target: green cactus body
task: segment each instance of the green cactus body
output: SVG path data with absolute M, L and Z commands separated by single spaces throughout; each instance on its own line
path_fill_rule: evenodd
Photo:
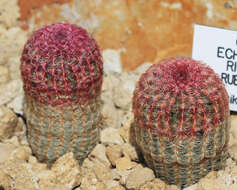
M 26 102 L 25 113 L 27 119 L 28 139 L 29 143 L 31 146 L 33 153 L 37 157 L 39 161 L 46 162 L 50 164 L 58 158 L 67 152 L 72 151 L 75 157 L 79 162 L 81 165 L 83 161 L 95 146 L 99 139 L 99 126 L 101 121 L 99 100 L 95 99 L 86 105 L 80 104 L 82 105 L 73 106 L 62 108 L 58 108 L 54 106 L 49 105 L 41 104 L 29 98 L 26 98 Z
M 27 133 L 28 141 L 32 149 L 33 154 L 37 157 L 39 161 L 45 162 L 50 166 L 57 158 L 72 150 L 80 165 L 95 146 L 99 139 L 99 127 L 101 120 L 101 105 L 100 95 L 102 83 L 103 69 L 102 59 L 96 42 L 90 37 L 84 29 L 71 24 L 56 23 L 45 27 L 35 32 L 26 44 L 22 54 L 21 65 L 22 76 L 24 83 L 25 98 L 24 113 L 27 124 Z
M 219 77 L 208 67 L 201 63 L 188 58 L 173 58 L 165 60 L 158 64 L 151 66 L 141 77 L 134 92 L 133 103 L 135 140 L 139 151 L 141 152 L 148 166 L 153 169 L 157 177 L 162 179 L 169 184 L 175 184 L 181 187 L 185 187 L 195 183 L 202 177 L 206 175 L 209 171 L 223 169 L 226 161 L 229 135 L 229 106 L 227 93 Z

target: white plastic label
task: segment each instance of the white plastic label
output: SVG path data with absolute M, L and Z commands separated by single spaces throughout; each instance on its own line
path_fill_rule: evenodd
M 192 57 L 193 59 L 203 61 L 213 69 L 220 77 L 225 85 L 229 95 L 230 109 L 233 111 L 237 111 L 237 31 L 222 29 L 213 27 L 198 25 L 194 24 L 194 33 L 193 42 Z

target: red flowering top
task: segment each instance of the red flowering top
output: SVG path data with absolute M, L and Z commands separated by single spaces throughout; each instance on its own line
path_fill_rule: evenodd
M 191 58 L 180 57 L 178 58 L 172 58 L 161 61 L 159 64 L 152 65 L 141 77 L 134 92 L 133 101 L 133 110 L 136 120 L 140 127 L 144 127 L 165 136 L 172 138 L 177 137 L 181 138 L 194 136 L 197 132 L 206 134 L 213 130 L 222 123 L 226 121 L 227 116 L 229 113 L 229 107 L 228 96 L 224 86 L 221 80 L 211 68 L 197 61 L 191 59 Z
M 103 63 L 99 48 L 94 39 L 82 28 L 72 24 L 62 23 L 56 23 L 44 27 L 36 31 L 29 39 L 25 45 L 21 59 L 21 72 L 24 84 L 25 93 L 27 97 L 33 98 L 42 103 L 53 105 L 65 105 L 73 103 L 84 103 L 100 94 L 102 84 L 103 70 Z

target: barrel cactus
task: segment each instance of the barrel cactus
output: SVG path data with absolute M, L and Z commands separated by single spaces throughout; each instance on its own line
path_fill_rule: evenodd
M 103 63 L 99 48 L 94 39 L 82 28 L 72 24 L 64 23 L 57 23 L 46 26 L 34 32 L 25 45 L 22 53 L 21 62 L 21 72 L 24 85 L 25 98 L 24 113 L 27 124 L 27 137 L 33 153 L 41 162 L 45 162 L 49 165 L 61 156 L 67 152 L 72 151 L 79 162 L 81 164 L 84 159 L 91 151 L 96 144 L 99 138 L 99 125 L 101 120 L 100 101 L 100 97 L 103 74 Z
M 181 187 L 185 187 L 195 183 L 202 177 L 212 170 L 218 170 L 224 168 L 227 155 L 227 150 L 229 135 L 229 105 L 227 93 L 221 80 L 214 72 L 211 68 L 200 62 L 184 57 L 178 57 L 176 58 L 170 58 L 162 61 L 158 64 L 153 65 L 141 76 L 134 92 L 133 99 L 134 126 L 135 140 L 138 149 L 142 154 L 147 165 L 154 170 L 156 176 L 162 179 L 169 184 L 175 184 Z

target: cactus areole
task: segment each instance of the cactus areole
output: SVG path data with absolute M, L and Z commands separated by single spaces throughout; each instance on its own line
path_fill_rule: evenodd
M 192 58 L 179 57 L 164 60 L 157 64 L 153 65 L 141 76 L 134 92 L 133 101 L 133 111 L 135 118 L 135 128 L 136 140 L 138 147 L 141 151 L 147 164 L 155 171 L 156 175 L 170 184 L 177 184 L 181 186 L 186 186 L 195 183 L 209 171 L 223 168 L 227 155 L 227 151 L 229 124 L 229 105 L 228 96 L 224 86 L 221 80 L 213 70 L 201 62 L 190 59 Z
M 67 152 L 72 151 L 80 164 L 95 146 L 99 138 L 99 125 L 101 120 L 100 105 L 100 97 L 103 75 L 103 64 L 101 55 L 98 47 L 94 39 L 90 37 L 87 31 L 75 25 L 66 23 L 57 23 L 46 26 L 34 32 L 27 42 L 22 53 L 21 64 L 21 72 L 24 85 L 25 97 L 24 113 L 26 118 L 27 126 L 27 136 L 34 155 L 41 161 L 50 164 Z
M 73 24 L 62 23 L 58 23 L 43 27 L 34 33 L 26 43 L 22 54 L 21 63 L 21 72 L 24 83 L 24 88 L 26 95 L 44 104 L 57 105 L 65 106 L 74 103 L 88 102 L 92 98 L 93 98 L 99 94 L 102 86 L 103 64 L 100 52 L 95 40 L 88 35 L 87 31 Z

